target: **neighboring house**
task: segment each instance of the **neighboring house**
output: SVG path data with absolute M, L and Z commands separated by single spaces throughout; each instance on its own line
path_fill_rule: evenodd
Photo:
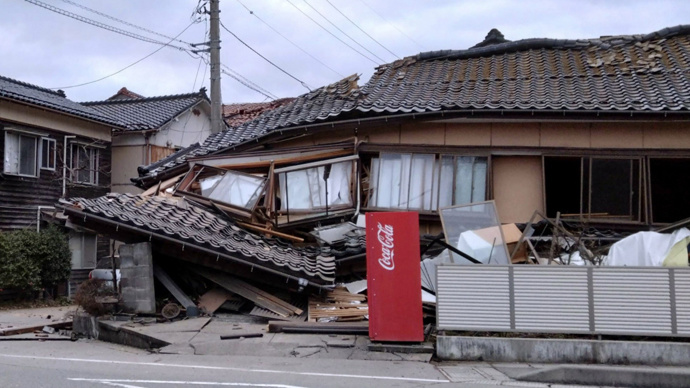
M 439 231 L 438 208 L 492 199 L 496 202 L 502 222 L 527 222 L 536 209 L 551 217 L 561 215 L 588 222 L 639 228 L 690 218 L 690 203 L 685 198 L 685 181 L 690 174 L 690 26 L 678 26 L 645 35 L 619 36 L 574 40 L 532 39 L 510 42 L 494 29 L 481 44 L 467 50 L 426 52 L 378 67 L 370 80 L 360 88 L 356 77 L 313 91 L 234 129 L 211 136 L 203 144 L 141 171 L 137 183 L 143 187 L 186 171 L 193 162 L 228 166 L 226 159 L 254 150 L 299 147 L 321 148 L 325 144 L 348 140 L 357 143 L 359 190 L 355 196 L 362 211 L 412 210 L 419 212 L 428 232 Z M 279 184 L 272 187 L 280 198 Z
M 125 128 L 113 131 L 113 164 L 117 167 L 113 170 L 112 183 L 112 192 L 126 192 L 135 193 L 141 191 L 132 185 L 130 178 L 136 175 L 138 166 L 151 164 L 181 149 L 202 141 L 212 134 L 210 123 L 210 102 L 203 88 L 197 93 L 152 97 L 144 97 L 123 87 L 118 93 L 104 101 L 84 102 L 82 104 L 113 120 L 124 123 Z
M 0 158 L 2 165 L 0 172 L 0 230 L 35 228 L 40 221 L 40 209 L 51 207 L 62 197 L 98 197 L 110 192 L 111 160 L 111 134 L 113 130 L 122 128 L 118 121 L 68 99 L 62 91 L 55 91 L 0 76 Z M 73 268 L 94 268 L 97 253 L 103 255 L 108 253 L 107 239 L 101 239 L 102 244 L 98 244 L 96 235 L 72 231 L 70 242 L 73 254 Z

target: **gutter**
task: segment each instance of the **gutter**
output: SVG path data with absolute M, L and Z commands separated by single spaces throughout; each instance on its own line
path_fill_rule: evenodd
M 332 289 L 332 285 L 325 285 L 316 283 L 307 279 L 288 274 L 254 263 L 250 263 L 246 261 L 227 254 L 218 252 L 193 243 L 184 242 L 158 233 L 143 230 L 133 226 L 125 224 L 103 217 L 84 212 L 65 205 L 58 205 L 63 208 L 64 212 L 82 219 L 84 224 L 88 218 L 95 220 L 101 223 L 115 225 L 116 231 L 120 228 L 136 232 L 139 234 L 148 234 L 150 242 L 153 238 L 182 246 L 182 251 L 186 248 L 191 248 L 204 253 L 227 259 L 233 262 L 257 268 L 276 275 L 282 276 L 289 280 L 294 280 L 298 286 L 303 287 L 309 285 L 322 289 Z

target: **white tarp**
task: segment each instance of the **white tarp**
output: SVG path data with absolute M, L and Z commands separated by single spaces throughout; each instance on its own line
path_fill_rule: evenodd
M 690 242 L 690 231 L 686 228 L 682 228 L 675 231 L 671 234 L 664 234 L 656 232 L 639 232 L 625 238 L 617 242 L 611 246 L 608 257 L 603 261 L 603 265 L 610 266 L 688 266 L 688 256 L 687 247 Z

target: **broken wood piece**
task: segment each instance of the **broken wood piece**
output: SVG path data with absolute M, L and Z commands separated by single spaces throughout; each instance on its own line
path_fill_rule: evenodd
M 29 333 L 38 332 L 42 331 L 44 327 L 48 326 L 57 329 L 66 329 L 72 327 L 72 321 L 64 321 L 60 322 L 55 322 L 47 325 L 43 324 L 34 326 L 16 327 L 0 329 L 0 336 L 8 336 Z
M 192 270 L 229 291 L 245 298 L 260 306 L 265 308 L 279 315 L 286 317 L 292 315 L 298 315 L 304 311 L 288 303 L 257 288 L 252 286 L 245 282 L 225 274 L 213 272 L 204 268 L 195 267 Z
M 160 266 L 154 265 L 153 270 L 155 278 L 159 280 L 165 287 L 186 310 L 186 315 L 190 317 L 199 315 L 199 311 L 195 303 L 189 298 Z
M 180 174 L 167 180 L 159 182 L 159 184 L 151 187 L 145 191 L 140 195 L 144 196 L 155 196 L 162 191 L 166 190 L 174 185 L 184 174 Z
M 200 296 L 198 306 L 201 310 L 208 314 L 212 314 L 219 308 L 228 300 L 232 298 L 233 294 L 223 289 L 219 288 L 214 288 Z
M 274 236 L 279 237 L 295 242 L 304 242 L 304 239 L 299 237 L 280 232 L 255 225 L 243 222 L 237 222 L 237 224 L 245 228 L 253 230 L 259 232 L 269 234 Z
M 258 338 L 263 337 L 263 333 L 244 333 L 246 334 L 226 335 L 221 335 L 220 338 L 222 340 L 241 339 L 242 338 Z

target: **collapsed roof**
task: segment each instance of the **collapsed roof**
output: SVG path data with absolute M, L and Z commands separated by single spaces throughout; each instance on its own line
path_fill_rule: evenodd
M 277 134 L 284 136 L 311 125 L 332 123 L 349 119 L 382 118 L 391 115 L 470 111 L 501 112 L 505 110 L 533 112 L 573 111 L 664 112 L 690 112 L 690 24 L 665 29 L 645 35 L 629 35 L 576 40 L 528 39 L 513 42 L 505 40 L 498 31 L 489 34 L 485 41 L 467 50 L 447 50 L 422 53 L 380 66 L 364 87 L 357 86 L 358 76 L 352 76 L 301 96 L 277 109 L 266 112 L 254 120 L 211 136 L 202 144 L 170 156 L 154 165 L 140 169 L 140 177 L 132 180 L 143 186 L 164 172 L 182 165 L 192 158 L 222 152 L 245 143 L 257 142 Z

